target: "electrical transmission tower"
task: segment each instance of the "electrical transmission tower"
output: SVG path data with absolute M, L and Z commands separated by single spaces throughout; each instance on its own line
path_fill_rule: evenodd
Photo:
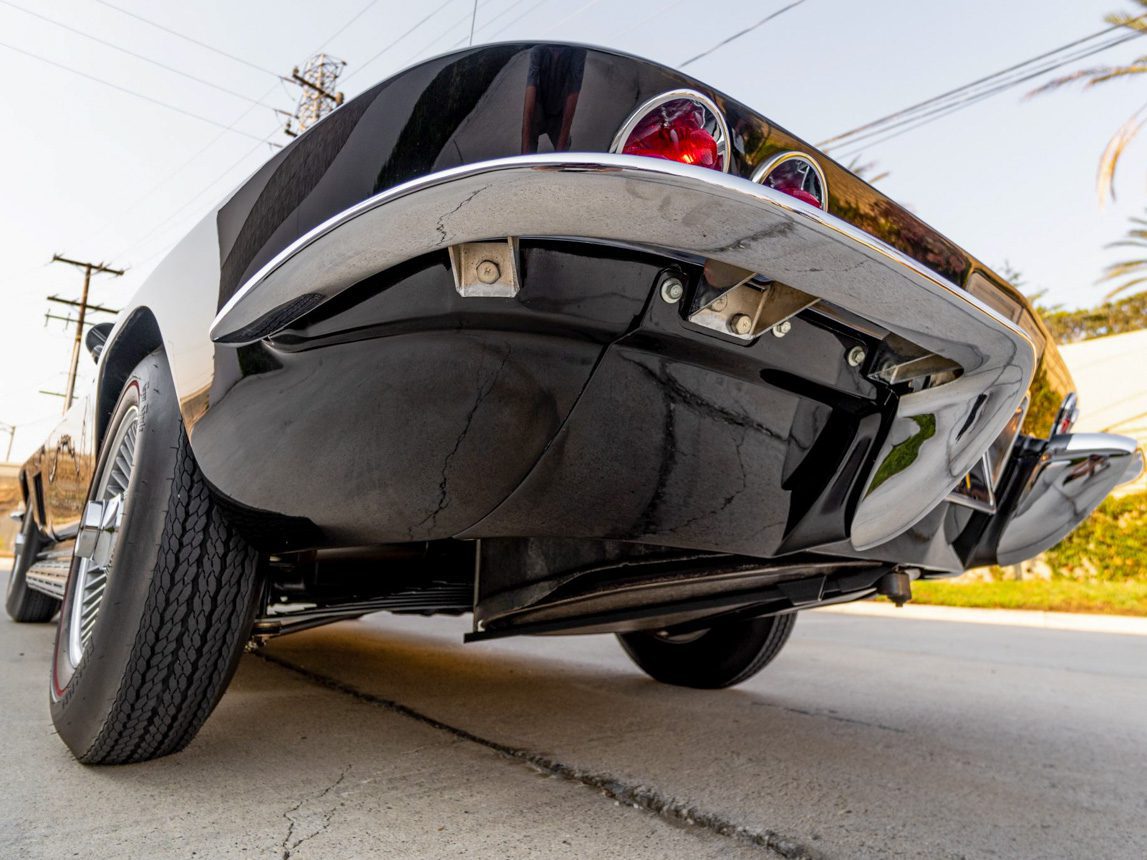
M 343 61 L 320 52 L 309 59 L 301 70 L 296 66 L 292 71 L 291 79 L 301 90 L 298 103 L 294 115 L 288 117 L 284 130 L 291 137 L 297 136 L 343 103 L 344 94 L 335 90 L 336 82 L 346 65 Z
M 84 277 L 80 300 L 63 299 L 57 296 L 49 296 L 49 301 L 78 308 L 76 323 L 76 330 L 71 357 L 66 391 L 64 395 L 64 412 L 68 409 L 73 401 L 80 353 L 82 347 L 86 317 L 88 310 L 116 315 L 118 311 L 88 302 L 91 278 L 94 273 L 105 273 L 120 277 L 125 274 L 124 270 L 114 269 L 102 263 L 96 263 L 71 259 L 55 253 L 51 262 L 63 263 L 83 269 Z

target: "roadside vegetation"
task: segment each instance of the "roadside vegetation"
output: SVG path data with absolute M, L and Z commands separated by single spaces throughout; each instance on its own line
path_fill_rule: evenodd
M 1018 569 L 990 568 L 972 571 L 956 579 L 913 583 L 913 602 L 968 607 L 1102 613 L 1147 616 L 1147 493 L 1137 493 L 1118 498 L 1107 499 L 1080 527 L 1057 546 Z
M 965 607 L 1147 616 L 1147 581 L 1086 581 L 1054 579 L 1050 580 L 960 581 L 941 581 L 913 583 L 913 603 Z

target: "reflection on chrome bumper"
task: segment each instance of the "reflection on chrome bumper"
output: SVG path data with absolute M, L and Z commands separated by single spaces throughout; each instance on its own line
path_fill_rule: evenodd
M 952 382 L 901 397 L 895 422 L 852 523 L 851 543 L 859 550 L 875 546 L 903 532 L 940 503 L 1002 431 L 1027 391 L 1036 361 L 1035 348 L 1023 331 L 969 294 L 889 246 L 844 221 L 765 186 L 706 169 L 635 156 L 562 153 L 500 159 L 442 171 L 387 190 L 341 213 L 297 240 L 248 281 L 221 310 L 210 331 L 213 341 L 236 345 L 271 336 L 314 307 L 362 279 L 421 255 L 471 242 L 509 238 L 562 237 L 622 244 L 710 259 L 759 274 L 850 311 L 960 366 L 964 373 Z
M 1087 517 L 1117 485 L 1137 479 L 1144 469 L 1144 455 L 1133 439 L 1117 435 L 1098 433 L 1055 435 L 1048 443 L 1027 484 L 1014 514 L 1002 533 L 996 552 L 998 563 L 1004 565 L 1014 564 L 1033 557 L 1056 544 Z

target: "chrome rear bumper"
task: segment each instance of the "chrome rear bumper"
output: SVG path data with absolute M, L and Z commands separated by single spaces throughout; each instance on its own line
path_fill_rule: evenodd
M 1136 479 L 1144 469 L 1144 453 L 1131 438 L 1103 433 L 1083 433 L 1054 436 L 1047 444 L 1023 490 L 1015 511 L 1002 532 L 996 551 L 998 564 L 1009 565 L 1032 558 L 1053 546 L 1084 521 L 1116 486 Z
M 468 165 L 427 176 L 385 191 L 341 213 L 294 242 L 239 289 L 214 320 L 210 335 L 217 343 L 239 345 L 273 335 L 313 308 L 366 277 L 416 257 L 466 243 L 503 238 L 558 237 L 623 244 L 710 259 L 755 272 L 843 308 L 958 364 L 964 372 L 957 380 L 900 398 L 896 420 L 872 471 L 881 479 L 870 484 L 853 517 L 851 541 L 859 550 L 875 546 L 903 532 L 941 502 L 1001 432 L 1027 390 L 1038 356 L 1026 333 L 981 302 L 894 249 L 840 219 L 759 184 L 701 168 L 634 156 L 567 153 L 516 157 Z

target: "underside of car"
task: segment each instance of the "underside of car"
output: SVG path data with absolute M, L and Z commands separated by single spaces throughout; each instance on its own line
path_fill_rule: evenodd
M 111 331 L 93 339 L 99 386 L 23 469 L 24 527 L 7 606 L 20 621 L 61 617 L 51 700 L 58 730 L 81 761 L 127 762 L 172 752 L 188 742 L 219 698 L 244 644 L 374 612 L 474 614 L 470 641 L 520 634 L 617 633 L 633 659 L 656 679 L 705 688 L 738 683 L 762 668 L 783 646 L 798 610 L 882 594 L 902 604 L 915 580 L 1028 559 L 1062 539 L 1118 485 L 1141 471 L 1143 454 L 1125 437 L 1070 433 L 1077 412 L 1070 379 L 1048 334 L 1023 296 L 984 266 L 810 145 L 704 84 L 647 61 L 580 46 L 509 44 L 466 50 L 419 65 L 353 99 L 282 150 L 197 227 L 160 265 Z M 188 661 L 145 694 L 130 681 Z M 535 105 L 560 106 L 539 119 Z

